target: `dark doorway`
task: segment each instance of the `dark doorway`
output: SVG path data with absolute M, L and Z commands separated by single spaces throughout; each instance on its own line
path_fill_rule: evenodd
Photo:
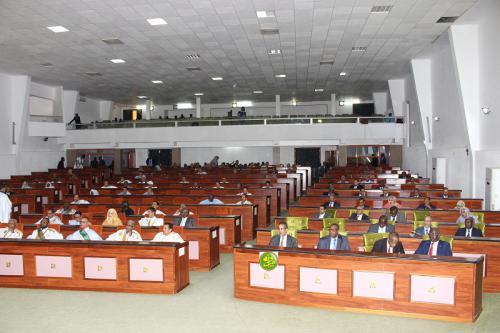
M 140 109 L 124 109 L 123 112 L 123 120 L 126 121 L 130 121 L 141 120 L 142 118 L 142 110 Z
M 150 149 L 148 153 L 151 158 L 153 159 L 153 165 L 159 164 L 162 166 L 170 167 L 172 163 L 172 150 L 170 149 Z
M 295 163 L 304 166 L 309 166 L 314 168 L 319 167 L 321 163 L 320 156 L 320 148 L 295 148 Z

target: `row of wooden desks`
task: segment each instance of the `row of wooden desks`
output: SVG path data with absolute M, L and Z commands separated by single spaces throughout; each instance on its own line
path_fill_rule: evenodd
M 186 287 L 189 283 L 189 248 L 188 243 L 115 242 L 103 241 L 92 241 L 88 242 L 57 240 L 10 240 L 0 239 L 0 287 L 83 290 L 146 293 L 174 294 Z
M 474 322 L 482 311 L 482 284 L 483 258 L 428 257 L 407 255 L 374 254 L 308 249 L 291 249 L 263 246 L 241 246 L 234 248 L 234 296 L 246 300 L 353 311 L 358 311 L 403 316 L 466 322 Z
M 453 241 L 453 255 L 459 257 L 469 257 L 484 258 L 485 263 L 484 276 L 484 291 L 489 292 L 500 292 L 500 238 L 472 238 L 456 237 Z M 297 232 L 297 236 L 299 247 L 312 249 L 316 247 L 320 237 L 319 231 L 311 230 L 302 230 Z M 410 235 L 400 234 L 400 238 L 406 251 L 414 252 L 420 243 L 421 239 L 411 237 Z M 348 233 L 349 243 L 353 251 L 362 250 L 363 244 L 363 233 L 359 232 Z M 265 246 L 269 244 L 271 236 L 270 230 L 264 229 L 258 229 L 256 244 Z

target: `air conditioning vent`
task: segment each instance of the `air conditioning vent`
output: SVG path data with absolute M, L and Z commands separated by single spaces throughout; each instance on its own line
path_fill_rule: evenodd
M 106 39 L 102 39 L 103 42 L 109 45 L 120 45 L 124 44 L 120 39 L 116 38 L 110 38 Z
M 192 54 L 185 55 L 185 58 L 189 60 L 196 60 L 200 59 L 200 55 L 196 53 Z
M 279 34 L 279 29 L 277 28 L 262 28 L 264 29 L 260 29 L 261 34 L 264 35 L 275 35 Z
M 373 6 L 371 10 L 371 13 L 389 13 L 393 7 L 393 6 L 388 5 L 390 6 Z
M 332 60 L 330 61 L 320 61 L 320 65 L 333 65 L 334 63 L 334 61 Z
M 199 67 L 187 67 L 186 70 L 191 71 L 201 71 L 201 68 Z
M 102 76 L 102 73 L 96 72 L 86 72 L 85 74 L 92 77 Z
M 458 16 L 455 16 L 451 17 L 441 17 L 435 22 L 438 23 L 451 23 L 455 22 L 458 18 Z

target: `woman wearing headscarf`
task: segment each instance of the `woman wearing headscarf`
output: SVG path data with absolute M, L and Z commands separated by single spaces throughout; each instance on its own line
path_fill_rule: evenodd
M 101 225 L 106 226 L 121 226 L 122 224 L 122 222 L 118 216 L 117 211 L 113 208 L 111 208 L 107 210 L 106 218 Z
M 474 222 L 474 224 L 478 223 L 478 221 L 477 216 L 471 214 L 470 210 L 468 208 L 464 207 L 463 206 L 460 210 L 460 216 L 457 218 L 456 223 L 458 224 L 465 223 L 465 219 L 469 217 L 473 218 Z

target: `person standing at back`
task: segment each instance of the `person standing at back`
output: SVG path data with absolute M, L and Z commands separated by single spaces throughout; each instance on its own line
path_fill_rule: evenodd
M 65 158 L 63 157 L 62 156 L 57 166 L 57 169 L 64 169 L 65 167 Z

